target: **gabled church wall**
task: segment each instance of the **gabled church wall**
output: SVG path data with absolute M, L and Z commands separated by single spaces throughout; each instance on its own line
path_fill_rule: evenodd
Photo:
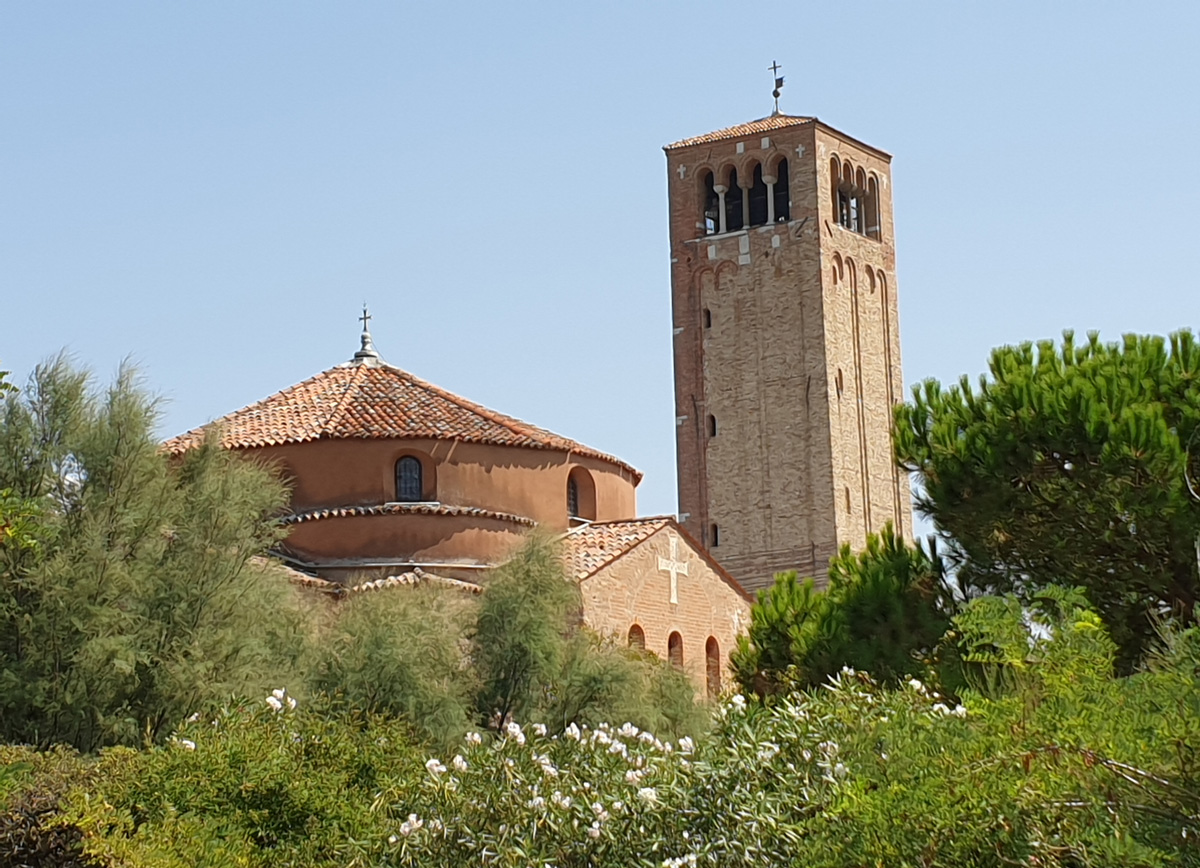
M 711 568 L 706 559 L 668 526 L 581 582 L 585 625 L 602 634 L 609 635 L 625 646 L 631 627 L 637 624 L 644 633 L 646 650 L 669 660 L 669 636 L 676 631 L 682 638 L 684 669 L 703 694 L 707 683 L 706 645 L 710 636 L 718 641 L 723 685 L 729 681 L 728 660 L 738 635 L 749 623 L 750 602 Z M 660 558 L 686 564 L 687 575 L 677 575 L 677 603 L 671 603 L 670 573 L 660 567 Z M 670 542 L 673 536 L 676 541 L 674 553 Z

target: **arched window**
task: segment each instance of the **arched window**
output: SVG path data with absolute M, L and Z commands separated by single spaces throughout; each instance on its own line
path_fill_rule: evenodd
M 704 199 L 702 219 L 703 219 L 704 231 L 706 235 L 716 234 L 719 230 L 719 200 L 719 196 L 715 189 L 715 181 L 713 173 L 709 171 L 703 175 L 703 195 Z
M 880 214 L 879 204 L 878 185 L 876 178 L 872 175 L 868 178 L 865 200 L 865 232 L 870 238 L 879 239 L 881 235 Z
M 714 415 L 708 415 L 708 431 L 710 438 L 715 438 L 717 435 L 717 421 Z
M 579 511 L 579 491 L 577 481 L 573 478 L 569 478 L 567 485 L 567 499 L 568 513 L 569 517 L 578 517 Z
M 568 476 L 566 494 L 568 518 L 594 521 L 596 517 L 596 500 L 595 485 L 590 473 L 586 469 L 577 466 L 571 468 Z
M 744 225 L 743 214 L 743 192 L 738 183 L 737 173 L 736 169 L 731 169 L 729 175 L 728 190 L 725 194 L 726 216 L 726 230 L 730 232 L 742 229 Z
M 710 636 L 707 640 L 705 649 L 706 659 L 706 678 L 707 694 L 709 698 L 716 698 L 721 692 L 721 662 L 719 644 L 715 637 Z
M 785 222 L 790 220 L 790 195 L 788 161 L 783 158 L 776 167 L 776 180 L 773 191 L 774 201 L 774 214 L 776 222 Z
M 768 215 L 768 206 L 767 201 L 768 191 L 764 178 L 761 164 L 755 164 L 753 171 L 752 184 L 749 193 L 749 203 L 750 225 L 755 226 L 766 224 Z
M 719 529 L 718 524 L 714 523 L 710 525 L 710 547 L 715 549 L 719 544 Z
M 423 500 L 423 476 L 421 460 L 411 455 L 400 458 L 396 465 L 396 497 L 398 502 L 419 502 Z
M 641 650 L 645 650 L 645 635 L 643 630 L 639 625 L 635 624 L 630 627 L 628 634 L 628 647 Z
M 671 664 L 681 669 L 684 663 L 683 654 L 683 641 L 679 632 L 672 632 L 669 637 L 668 642 L 668 659 Z

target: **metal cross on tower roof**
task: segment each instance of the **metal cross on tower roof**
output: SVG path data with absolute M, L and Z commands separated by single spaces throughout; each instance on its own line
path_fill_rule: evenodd
M 779 98 L 781 94 L 781 89 L 784 83 L 784 77 L 778 75 L 779 70 L 782 68 L 774 59 L 772 65 L 767 69 L 774 74 L 774 88 L 772 92 L 774 99 L 774 110 L 773 114 L 779 115 Z

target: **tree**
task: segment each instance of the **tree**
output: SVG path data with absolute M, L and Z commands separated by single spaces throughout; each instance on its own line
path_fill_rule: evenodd
M 556 732 L 573 723 L 612 721 L 617 717 L 671 736 L 697 732 L 704 726 L 706 714 L 696 706 L 694 690 L 684 675 L 652 655 L 640 655 L 591 633 L 581 625 L 581 600 L 578 586 L 566 577 L 559 548 L 552 539 L 534 533 L 509 561 L 494 571 L 483 592 L 471 644 L 471 660 L 479 679 L 476 707 L 483 721 L 499 731 L 509 719 L 543 722 Z
M 1015 592 L 1027 605 L 1039 589 L 1055 583 L 1084 588 L 1118 644 L 1121 670 L 1129 672 L 1154 641 L 1156 620 L 1165 614 L 1192 622 L 1198 601 L 1197 536 L 1200 531 L 1200 504 L 1188 495 L 1188 478 L 1196 478 L 1200 451 L 1200 349 L 1190 331 L 1180 331 L 1168 339 L 1128 335 L 1121 344 L 1102 344 L 1094 333 L 1080 346 L 1067 331 L 1059 348 L 1050 341 L 999 348 L 991 354 L 988 375 L 975 388 L 966 377 L 947 389 L 933 379 L 914 389 L 913 402 L 896 409 L 896 455 L 903 466 L 920 475 L 919 510 L 934 520 L 960 582 L 978 592 Z
M 29 545 L 0 545 L 0 737 L 43 745 L 65 741 L 83 749 L 160 738 L 182 718 L 231 694 L 270 684 L 296 651 L 299 605 L 285 580 L 251 561 L 282 536 L 272 517 L 284 504 L 285 490 L 273 472 L 209 444 L 173 461 L 161 451 L 155 433 L 156 407 L 126 367 L 104 395 L 93 395 L 88 375 L 59 358 L 36 369 L 26 390 L 8 394 L 0 408 L 0 490 L 8 490 L 4 506 L 19 504 Z
M 426 585 L 373 594 L 357 594 L 337 605 L 328 628 L 315 634 L 309 666 L 311 688 L 339 701 L 339 708 L 350 707 L 371 715 L 384 714 L 405 719 L 422 740 L 440 746 L 461 738 L 472 721 L 475 678 L 465 659 L 465 635 L 478 607 L 460 591 Z
M 844 666 L 868 672 L 880 682 L 890 683 L 927 669 L 929 656 L 950 624 L 955 604 L 936 557 L 908 545 L 889 523 L 880 534 L 869 534 L 865 549 L 856 555 L 847 544 L 830 563 L 827 588 L 822 594 L 810 578 L 800 582 L 794 572 L 779 574 L 773 586 L 761 592 L 751 611 L 751 624 L 731 658 L 736 676 L 746 691 L 765 696 L 793 686 L 820 685 Z

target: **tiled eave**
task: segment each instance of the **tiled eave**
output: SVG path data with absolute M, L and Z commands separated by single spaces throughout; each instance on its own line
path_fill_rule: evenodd
M 535 527 L 536 523 L 533 519 L 508 513 L 500 512 L 478 507 L 456 506 L 437 503 L 387 503 L 382 505 L 333 507 L 308 511 L 287 516 L 281 520 L 283 524 L 290 525 L 328 519 L 367 516 L 410 515 L 426 515 L 456 517 L 469 517 L 494 520 L 525 527 Z

